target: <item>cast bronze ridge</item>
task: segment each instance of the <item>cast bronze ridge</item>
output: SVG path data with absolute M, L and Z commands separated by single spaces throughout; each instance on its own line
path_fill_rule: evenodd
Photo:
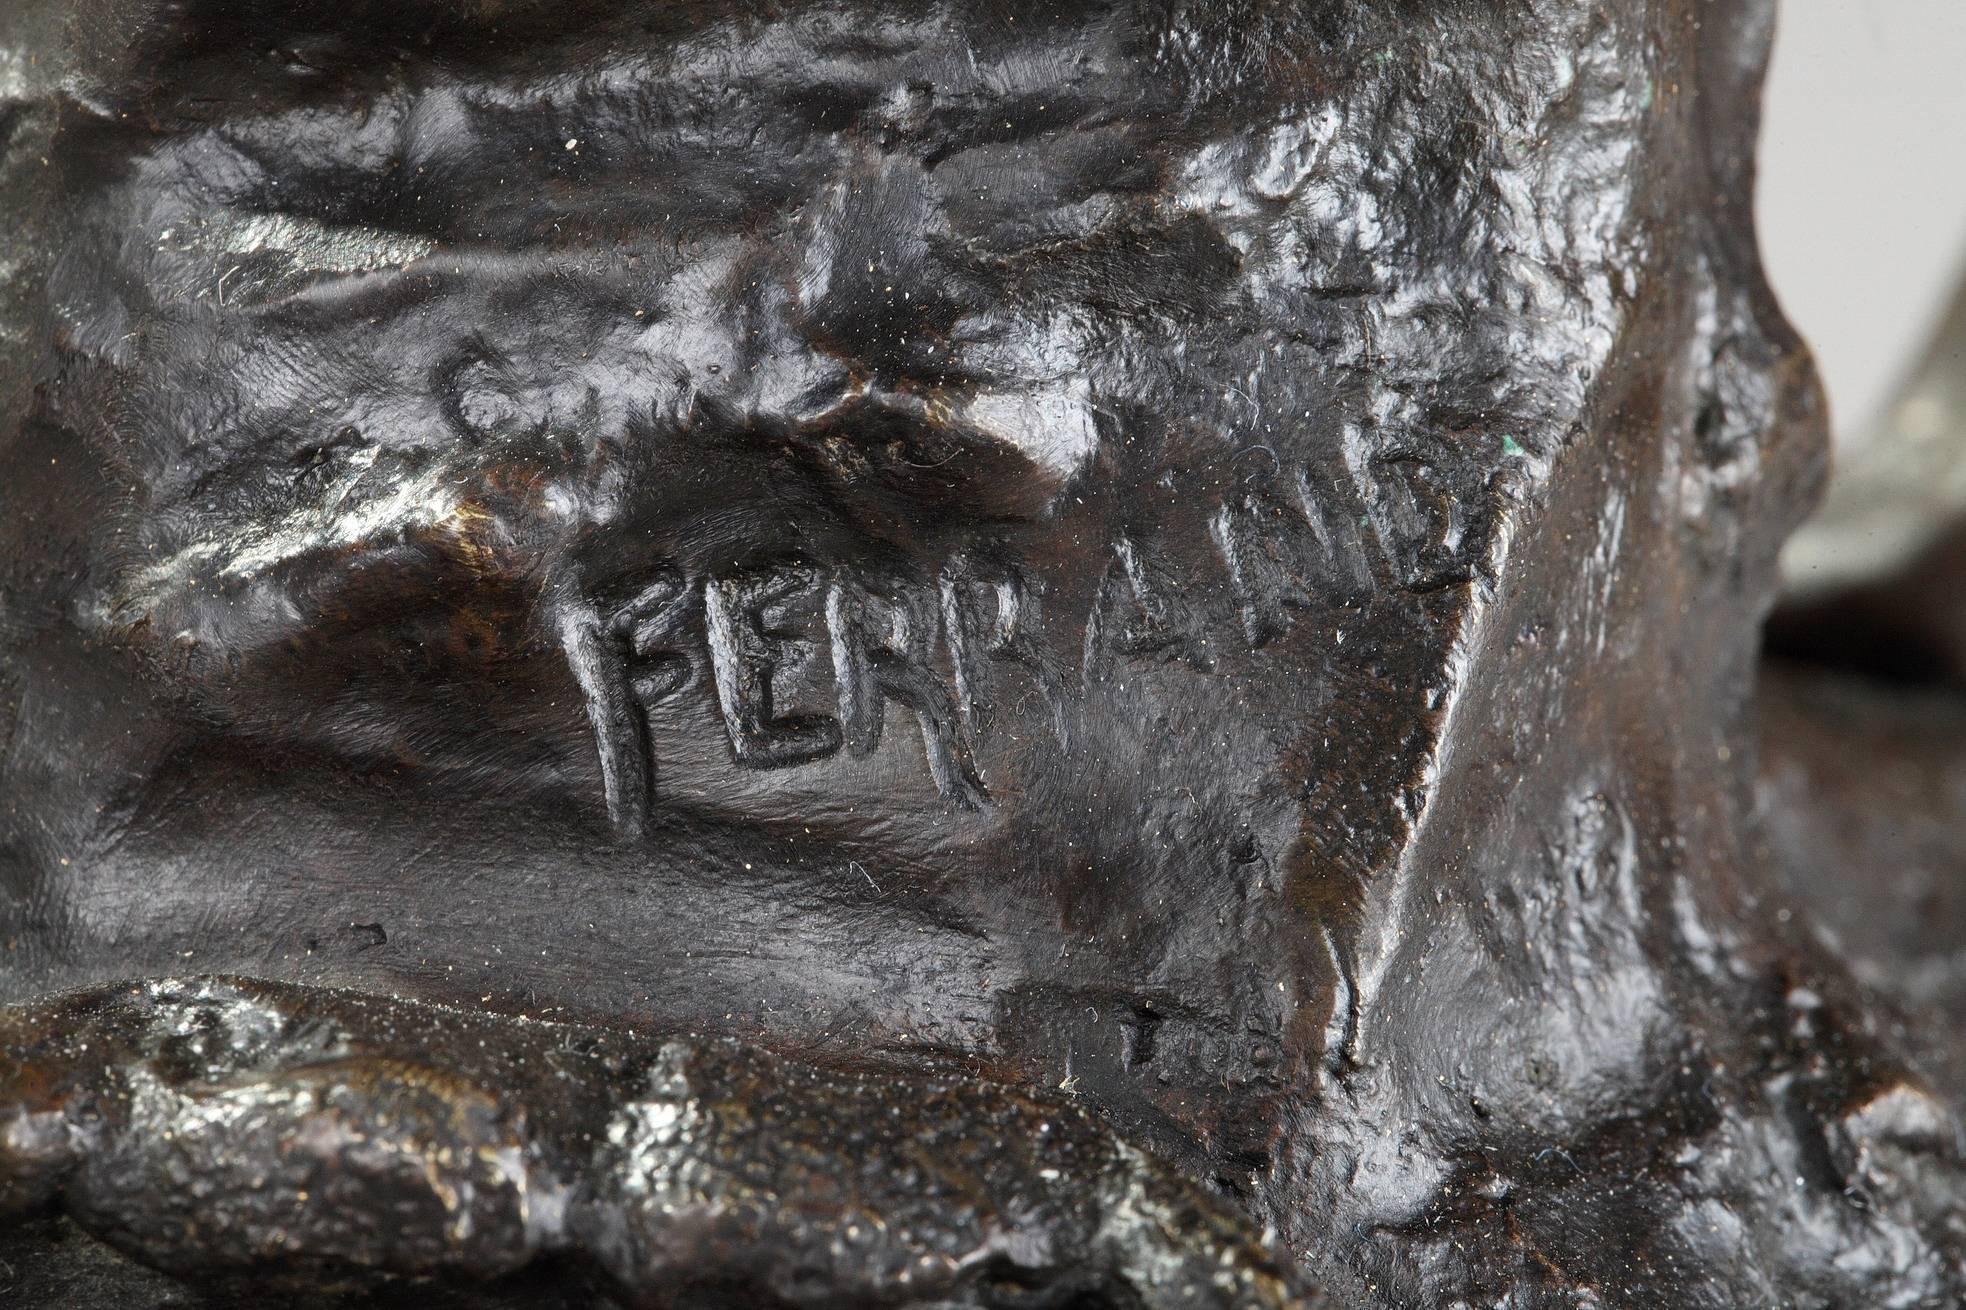
M 1934 597 L 1953 547 L 1938 533 L 1924 578 L 1783 613 L 1762 645 L 1781 545 L 1819 497 L 1827 420 L 1810 361 L 1763 280 L 1749 211 L 1768 0 L 1044 0 L 12 0 L 0 19 L 0 1298 L 26 1306 L 920 1308 L 1937 1306 L 1966 1296 L 1961 1043 L 1957 643 Z

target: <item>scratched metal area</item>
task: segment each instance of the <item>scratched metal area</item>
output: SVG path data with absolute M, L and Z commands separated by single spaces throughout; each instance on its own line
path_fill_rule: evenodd
M 1962 1289 L 1957 1115 L 1873 997 L 1782 907 L 1753 816 L 1751 681 L 1776 550 L 1821 478 L 1815 378 L 1762 282 L 1746 213 L 1767 4 L 1686 0 L 613 3 L 530 0 L 24 0 L 0 22 L 0 994 L 0 1210 L 23 1215 L 4 1257 L 81 1304 L 226 1305 L 264 1285 L 335 1306 L 433 1276 L 458 1305 L 849 1306 L 1937 1305 Z

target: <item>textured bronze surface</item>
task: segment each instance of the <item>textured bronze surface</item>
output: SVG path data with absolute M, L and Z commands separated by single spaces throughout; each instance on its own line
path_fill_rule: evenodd
M 1816 380 L 1762 282 L 1748 218 L 1757 91 L 1772 16 L 1762 0 L 1116 0 L 1112 1 L 15 0 L 0 24 L 0 1002 L 0 1271 L 47 1304 L 543 1306 L 1932 1306 L 1966 1295 L 1954 1035 L 1908 1010 L 1897 933 L 1826 942 L 1809 827 L 1826 772 L 1804 729 L 1757 774 L 1758 723 L 1820 702 L 1752 699 L 1775 553 L 1822 477 Z

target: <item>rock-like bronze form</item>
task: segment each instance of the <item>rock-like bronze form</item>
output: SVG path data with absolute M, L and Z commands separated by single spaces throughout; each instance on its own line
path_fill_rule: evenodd
M 1762 285 L 1748 217 L 1756 91 L 1771 15 L 1762 0 L 943 0 L 17 0 L 0 14 L 0 1001 L 0 1259 L 28 1304 L 548 1306 L 1916 1306 L 1961 1296 L 1965 1184 L 1948 1034 L 1910 1029 L 1824 945 L 1776 877 L 1755 790 L 1754 658 L 1776 550 L 1821 479 L 1821 404 L 1807 360 Z

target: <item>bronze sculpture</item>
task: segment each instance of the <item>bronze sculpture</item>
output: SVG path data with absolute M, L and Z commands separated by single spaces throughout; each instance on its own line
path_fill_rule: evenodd
M 1939 1304 L 1962 1289 L 1958 1126 L 1944 1035 L 1895 1024 L 1780 893 L 1753 795 L 1755 642 L 1779 543 L 1816 493 L 1823 421 L 1812 371 L 1761 281 L 1746 211 L 1766 3 L 1354 3 L 548 3 L 544 0 L 36 0 L 0 17 L 4 205 L 14 240 L 4 291 L 0 823 L 0 1203 L 27 1287 L 83 1305 L 273 1294 L 344 1305 L 428 1294 L 466 1305 L 1532 1305 Z

